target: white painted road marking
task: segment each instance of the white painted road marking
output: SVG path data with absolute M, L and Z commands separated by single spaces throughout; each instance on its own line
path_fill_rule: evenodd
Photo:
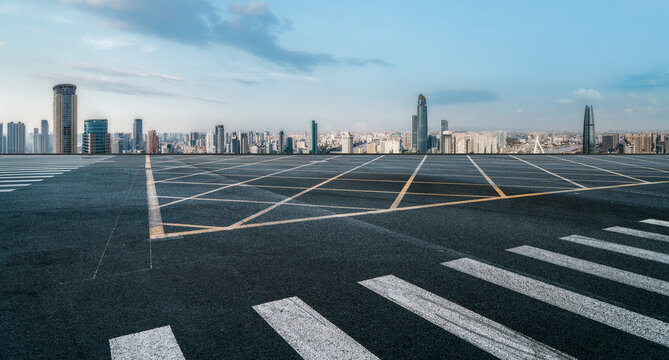
M 654 219 L 646 219 L 639 222 L 666 227 L 669 227 L 669 221 L 666 221 Z
M 253 309 L 260 314 L 267 323 L 304 359 L 376 359 L 378 358 L 297 297 L 293 297 L 254 306 Z
M 568 241 L 588 246 L 632 256 L 662 263 L 669 264 L 669 255 L 661 253 L 629 246 L 607 242 L 596 239 L 578 235 L 570 235 L 570 236 L 559 238 L 562 240 Z
M 613 227 L 606 228 L 603 230 L 638 237 L 655 240 L 666 242 L 669 242 L 669 235 L 655 233 L 633 229 L 622 227 L 615 226 Z
M 32 185 L 30 183 L 26 183 L 20 184 L 12 183 L 14 184 L 0 184 L 0 187 L 21 187 L 28 186 Z
M 407 282 L 392 275 L 385 276 L 359 282 L 363 286 L 425 319 L 458 337 L 501 359 L 573 359 L 572 357 L 480 315 L 463 307 Z
M 0 192 L 11 192 L 17 190 L 15 189 L 0 189 Z
M 0 183 L 12 183 L 23 182 L 21 183 L 30 182 L 38 182 L 44 180 L 42 179 L 18 179 L 14 180 L 0 180 Z
M 526 245 L 506 250 L 514 253 L 582 272 L 635 287 L 667 296 L 669 296 L 669 282 L 634 273 L 600 264 L 541 249 Z
M 150 237 L 164 235 L 164 228 L 162 223 L 162 219 L 159 202 L 157 196 L 153 174 L 151 167 L 150 155 L 145 155 L 145 164 L 146 182 L 147 194 L 149 221 Z
M 669 324 L 659 320 L 640 314 L 552 285 L 468 258 L 463 258 L 443 263 L 445 266 L 541 301 L 639 337 L 669 347 Z
M 170 326 L 162 327 L 110 339 L 109 342 L 112 360 L 186 360 L 177 342 Z

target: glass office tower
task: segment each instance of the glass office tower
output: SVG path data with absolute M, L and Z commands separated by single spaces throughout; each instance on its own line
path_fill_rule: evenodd
M 426 153 L 428 150 L 428 127 L 427 110 L 426 99 L 423 94 L 419 94 L 418 100 L 417 113 L 417 146 L 416 148 L 419 153 Z
M 77 103 L 76 86 L 71 84 L 60 84 L 53 87 L 54 96 L 53 111 L 53 133 L 54 137 L 53 152 L 57 154 L 70 154 L 77 153 Z
M 583 137 L 583 154 L 591 154 L 595 153 L 595 135 L 594 114 L 593 105 L 588 106 L 586 105 L 584 118 Z

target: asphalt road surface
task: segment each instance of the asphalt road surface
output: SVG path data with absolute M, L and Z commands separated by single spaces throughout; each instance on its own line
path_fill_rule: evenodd
M 442 359 L 503 358 L 669 359 L 669 156 L 371 156 L 141 156 L 0 156 L 0 359 Z

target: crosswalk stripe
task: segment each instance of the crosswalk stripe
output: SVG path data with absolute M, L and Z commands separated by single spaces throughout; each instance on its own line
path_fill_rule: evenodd
M 6 180 L 15 179 L 37 179 L 50 178 L 54 176 L 52 175 L 29 175 L 27 176 L 0 176 L 0 179 Z
M 293 297 L 254 306 L 253 308 L 303 359 L 376 359 L 378 358 L 297 297 Z
M 655 233 L 639 230 L 622 227 L 615 226 L 613 227 L 606 228 L 603 230 L 638 237 L 655 240 L 666 242 L 669 242 L 669 235 Z
M 568 241 L 579 244 L 619 253 L 635 257 L 667 264 L 669 264 L 669 255 L 661 253 L 629 246 L 607 242 L 600 240 L 578 235 L 570 235 L 570 236 L 559 238 L 562 240 Z
M 110 339 L 109 340 L 112 360 L 186 360 L 178 344 L 170 326 L 170 325 Z
M 659 320 L 618 307 L 593 298 L 589 297 L 521 275 L 468 258 L 462 258 L 442 264 L 448 267 L 530 297 L 593 320 L 628 333 L 665 346 L 669 346 L 669 324 Z
M 587 273 L 596 276 L 663 295 L 669 296 L 669 282 L 604 265 L 576 258 L 546 250 L 525 245 L 509 249 L 507 251 L 571 269 Z
M 573 359 L 572 357 L 480 315 L 474 312 L 396 277 L 392 275 L 389 275 L 359 282 L 363 286 L 460 338 L 501 359 Z
M 654 219 L 647 219 L 640 221 L 640 222 L 649 224 L 662 226 L 667 227 L 669 227 L 669 221 L 666 221 Z

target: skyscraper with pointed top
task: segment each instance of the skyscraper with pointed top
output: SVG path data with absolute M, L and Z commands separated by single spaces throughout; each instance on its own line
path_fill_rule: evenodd
M 419 153 L 426 153 L 429 147 L 428 142 L 428 129 L 427 108 L 426 99 L 423 94 L 419 94 L 417 108 L 417 146 L 416 148 Z
M 593 105 L 586 105 L 585 110 L 583 130 L 583 154 L 591 154 L 595 153 L 595 135 L 594 114 Z

